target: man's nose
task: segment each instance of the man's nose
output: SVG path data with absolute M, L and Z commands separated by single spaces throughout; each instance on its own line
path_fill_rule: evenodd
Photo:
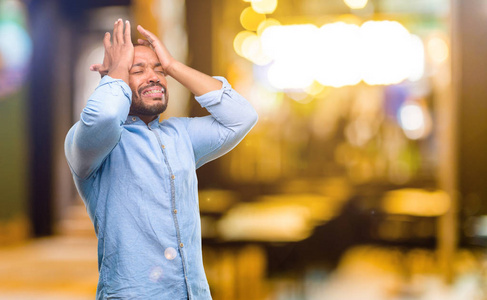
M 149 75 L 148 73 L 148 77 L 147 79 L 149 83 L 159 82 L 160 80 L 156 73 L 154 71 L 150 71 Z

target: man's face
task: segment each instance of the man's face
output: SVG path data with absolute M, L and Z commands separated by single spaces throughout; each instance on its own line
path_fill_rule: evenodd
M 134 61 L 129 73 L 129 85 L 132 91 L 132 104 L 130 108 L 130 114 L 135 115 L 140 117 L 155 116 L 165 111 L 168 103 L 167 83 L 164 72 L 158 59 L 154 51 L 148 47 L 144 46 L 138 46 L 134 48 Z

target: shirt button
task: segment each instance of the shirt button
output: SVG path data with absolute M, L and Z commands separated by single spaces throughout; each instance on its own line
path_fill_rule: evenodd
M 174 209 L 174 213 L 177 214 L 177 209 Z
M 175 175 L 172 175 L 171 178 L 172 179 L 174 180 L 175 179 Z
M 132 121 L 136 121 L 136 117 L 132 117 Z
M 184 245 L 183 244 L 183 243 L 180 243 L 179 245 L 182 249 Z

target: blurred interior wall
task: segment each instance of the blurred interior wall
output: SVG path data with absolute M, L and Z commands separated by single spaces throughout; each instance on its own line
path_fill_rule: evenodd
M 190 51 L 189 56 L 189 64 L 194 68 L 206 74 L 212 74 L 212 62 L 211 58 L 212 52 L 212 23 L 213 17 L 212 13 L 213 1 L 211 0 L 200 1 L 196 0 L 186 0 L 186 21 L 188 33 L 188 43 Z
M 459 98 L 454 92 L 458 90 L 458 86 L 453 82 L 458 80 L 457 69 L 459 60 L 458 49 L 458 22 L 459 18 L 458 9 L 460 4 L 455 0 L 450 1 L 451 7 L 450 24 L 449 28 L 452 47 L 452 55 L 450 59 L 451 77 L 448 81 L 452 83 L 448 87 L 438 90 L 441 95 L 437 95 L 437 99 L 441 101 L 434 105 L 437 109 L 436 114 L 437 123 L 436 130 L 439 146 L 437 147 L 438 157 L 437 179 L 439 188 L 443 190 L 449 195 L 450 200 L 450 207 L 446 213 L 437 218 L 437 245 L 439 264 L 446 282 L 452 282 L 454 278 L 454 271 L 451 262 L 457 250 L 460 233 L 458 229 L 459 223 L 458 219 L 459 195 L 458 141 L 459 123 Z
M 459 0 L 451 0 L 452 68 L 452 94 L 448 101 L 439 105 L 439 129 L 440 143 L 439 147 L 440 165 L 438 176 L 440 187 L 448 192 L 452 200 L 452 206 L 448 212 L 439 219 L 438 234 L 438 245 L 440 262 L 447 280 L 451 282 L 454 276 L 451 262 L 457 247 L 473 242 L 465 240 L 466 224 L 467 219 L 487 214 L 487 186 L 484 179 L 487 172 L 487 125 L 485 121 L 487 117 L 487 83 L 487 55 L 486 25 L 487 21 L 487 2 L 482 0 L 463 1 Z
M 454 63 L 454 82 L 459 103 L 459 124 L 458 131 L 459 145 L 458 149 L 459 169 L 459 184 L 461 195 L 462 207 L 469 207 L 469 211 L 463 211 L 468 215 L 487 215 L 487 186 L 486 182 L 487 166 L 487 57 L 487 25 L 487 1 L 481 0 L 464 1 L 460 0 L 453 0 L 456 11 L 453 29 L 455 39 L 454 46 L 456 53 Z
M 186 0 L 186 26 L 188 38 L 188 59 L 187 64 L 192 67 L 206 74 L 213 75 L 225 75 L 223 74 L 215 74 L 212 66 L 213 42 L 212 26 L 214 18 L 213 12 L 214 0 L 207 0 L 203 1 L 195 0 Z M 197 170 L 198 178 L 198 184 L 200 189 L 210 186 L 214 187 L 215 182 L 218 182 L 218 159 L 216 162 L 209 164 L 203 166 Z M 207 114 L 206 110 L 201 107 L 197 102 L 193 100 L 189 102 L 189 116 L 202 116 Z
M 32 235 L 37 237 L 53 234 L 53 222 L 55 218 L 55 198 L 66 199 L 70 194 L 63 194 L 61 181 L 56 183 L 56 179 L 69 178 L 65 165 L 61 158 L 63 158 L 63 136 L 70 121 L 71 97 L 70 89 L 71 85 L 71 70 L 70 55 L 71 35 L 67 28 L 71 28 L 64 19 L 59 1 L 49 0 L 45 1 L 32 1 L 29 6 L 30 24 L 34 50 L 32 59 L 31 70 L 27 120 L 28 124 L 29 148 L 29 215 L 32 225 Z
M 453 69 L 453 81 L 454 93 L 457 103 L 457 143 L 458 177 L 458 213 L 455 217 L 461 225 L 450 229 L 461 234 L 460 245 L 467 245 L 483 243 L 474 236 L 479 232 L 473 232 L 473 238 L 470 233 L 469 222 L 487 214 L 487 186 L 485 178 L 487 171 L 487 86 L 486 82 L 487 78 L 487 42 L 485 38 L 487 34 L 487 1 L 479 0 L 466 1 L 452 0 L 453 10 L 452 22 L 453 44 L 453 59 L 452 63 Z

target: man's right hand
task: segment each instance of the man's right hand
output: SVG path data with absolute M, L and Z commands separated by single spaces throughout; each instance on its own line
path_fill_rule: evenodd
M 90 67 L 90 70 L 99 72 L 103 76 L 108 74 L 110 77 L 123 80 L 129 85 L 129 71 L 133 63 L 134 55 L 134 47 L 131 40 L 130 22 L 126 20 L 125 31 L 123 21 L 120 19 L 114 23 L 113 38 L 111 43 L 110 40 L 110 34 L 108 31 L 105 35 L 103 41 L 105 52 L 103 64 L 95 64 Z

